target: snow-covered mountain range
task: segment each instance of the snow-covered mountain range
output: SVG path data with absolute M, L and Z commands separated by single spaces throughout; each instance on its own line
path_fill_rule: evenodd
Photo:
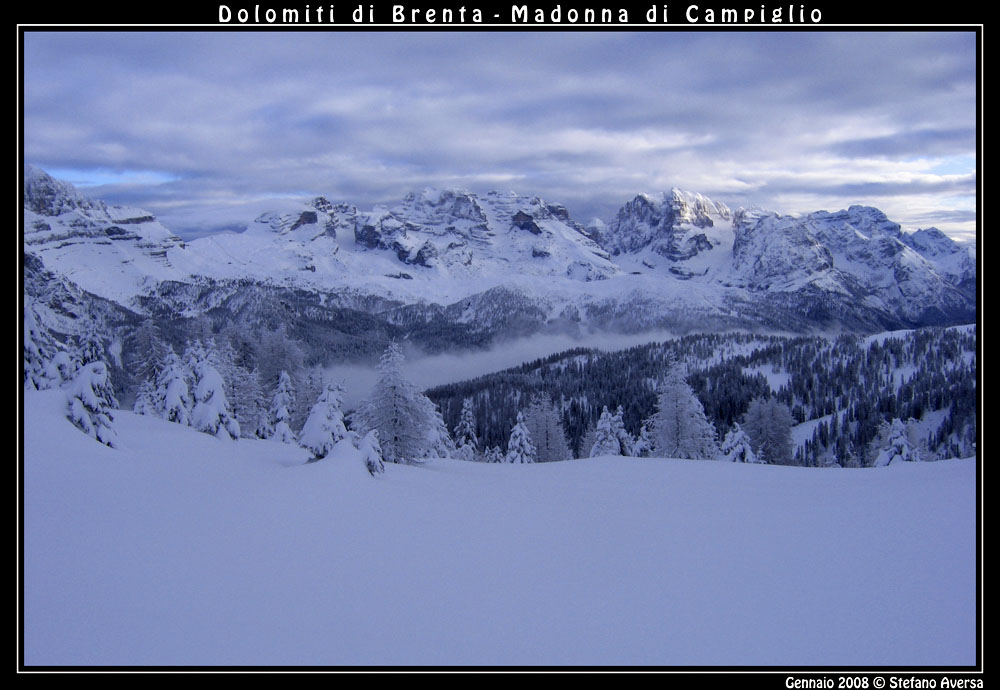
M 585 226 L 572 219 L 564 206 L 510 193 L 494 192 L 482 195 L 456 190 L 428 190 L 408 195 L 397 204 L 366 211 L 321 197 L 290 203 L 247 221 L 244 233 L 227 232 L 184 242 L 144 210 L 112 206 L 86 197 L 37 168 L 25 166 L 23 250 L 49 270 L 90 293 L 139 313 L 173 312 L 182 315 L 202 314 L 242 295 L 243 309 L 254 310 L 246 292 L 295 295 L 319 311 L 349 308 L 398 327 L 441 327 L 493 332 L 594 328 L 628 331 L 657 327 L 691 328 L 764 327 L 795 331 L 840 329 L 861 330 L 970 322 L 975 319 L 976 264 L 973 253 L 934 228 L 906 233 L 876 208 L 853 206 L 845 211 L 785 216 L 754 208 L 733 210 L 702 195 L 675 189 L 658 196 L 639 195 L 624 205 L 611 222 Z

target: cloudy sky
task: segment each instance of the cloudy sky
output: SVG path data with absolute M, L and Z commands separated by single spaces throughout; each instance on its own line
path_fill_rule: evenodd
M 971 33 L 713 33 L 694 31 L 646 33 L 242 33 L 26 33 L 24 51 L 24 159 L 83 187 L 87 195 L 150 209 L 170 228 L 187 237 L 240 226 L 277 199 L 322 194 L 366 209 L 428 186 L 512 190 L 564 203 L 577 220 L 608 219 L 634 194 L 682 187 L 737 206 L 753 204 L 787 214 L 840 209 L 856 203 L 878 206 L 909 230 L 934 225 L 962 240 L 975 236 L 976 98 L 975 36 Z

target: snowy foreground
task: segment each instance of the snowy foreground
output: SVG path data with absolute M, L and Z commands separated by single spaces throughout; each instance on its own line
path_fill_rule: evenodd
M 271 441 L 223 441 L 184 427 L 123 412 L 116 413 L 121 450 L 108 449 L 76 430 L 62 415 L 62 391 L 25 392 L 24 525 L 24 658 L 26 664 L 286 665 L 970 665 L 975 663 L 975 465 L 972 459 L 858 470 L 822 469 L 613 457 L 538 465 L 486 465 L 443 460 L 421 467 L 389 465 L 383 479 L 373 479 L 347 448 L 335 459 L 304 465 L 306 451 Z

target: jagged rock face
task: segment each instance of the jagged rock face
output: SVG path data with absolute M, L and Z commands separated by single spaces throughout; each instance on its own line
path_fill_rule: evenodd
M 431 242 L 427 241 L 421 247 L 409 260 L 410 263 L 427 267 L 431 267 L 438 257 L 437 250 Z
M 963 252 L 960 247 L 937 228 L 920 229 L 904 238 L 906 244 L 925 257 L 931 259 Z
M 733 274 L 740 279 L 743 286 L 756 290 L 785 289 L 801 286 L 821 276 L 828 277 L 833 269 L 833 255 L 808 229 L 808 225 L 792 223 L 776 214 L 753 210 L 738 209 L 734 219 Z M 834 284 L 844 292 L 843 288 L 833 275 Z
M 582 226 L 571 219 L 565 207 L 557 204 L 547 204 L 539 198 L 492 192 L 483 197 L 465 191 L 428 189 L 419 194 L 409 194 L 397 205 L 390 208 L 381 207 L 361 217 L 354 231 L 356 244 L 369 250 L 386 250 L 394 252 L 400 261 L 407 264 L 451 271 L 461 270 L 467 273 L 484 264 L 500 265 L 529 258 L 536 260 L 531 266 L 556 275 L 564 274 L 576 263 L 588 264 L 588 273 L 607 276 L 615 272 L 606 253 L 586 235 Z
M 601 234 L 602 246 L 614 255 L 639 251 L 648 247 L 670 261 L 682 261 L 690 259 L 702 252 L 712 249 L 714 245 L 702 230 L 713 227 L 717 222 L 728 223 L 732 218 L 731 211 L 726 205 L 714 202 L 706 197 L 674 188 L 669 194 L 662 194 L 659 199 L 644 195 L 639 195 L 622 207 L 614 221 Z
M 421 193 L 409 193 L 394 210 L 404 216 L 420 218 L 424 225 L 448 225 L 462 220 L 477 224 L 487 222 L 487 217 L 476 195 L 460 190 L 440 190 L 428 189 Z
M 880 211 L 870 207 L 852 206 L 846 211 L 831 213 L 823 211 L 796 218 L 759 211 L 739 209 L 734 218 L 733 272 L 742 285 L 754 290 L 799 290 L 807 286 L 829 292 L 850 295 L 877 309 L 897 314 L 909 322 L 941 323 L 947 320 L 947 313 L 959 318 L 975 317 L 974 304 L 955 287 L 945 271 L 908 246 L 906 234 Z
M 532 216 L 523 211 L 519 211 L 512 219 L 512 225 L 518 229 L 530 232 L 533 234 L 538 235 L 542 232 L 538 225 L 535 222 Z
M 971 249 L 960 245 L 936 228 L 918 230 L 911 234 L 904 234 L 902 241 L 926 259 L 932 262 L 948 281 L 974 300 L 976 287 L 976 262 Z
M 318 211 L 329 214 L 333 211 L 333 204 L 323 196 L 320 196 L 313 199 L 309 204 Z
M 301 236 L 311 238 L 324 234 L 332 238 L 336 238 L 338 228 L 354 230 L 354 222 L 358 214 L 357 209 L 346 204 L 333 205 L 321 196 L 311 202 L 309 210 L 282 212 L 266 212 L 257 217 L 253 223 L 266 226 L 273 232 L 279 234 L 296 233 Z

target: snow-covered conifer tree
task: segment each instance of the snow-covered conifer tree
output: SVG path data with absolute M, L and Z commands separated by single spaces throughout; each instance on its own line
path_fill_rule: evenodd
M 296 385 L 300 384 L 299 373 L 303 366 L 305 356 L 299 343 L 288 335 L 284 325 L 280 325 L 275 331 L 266 331 L 260 336 L 257 348 L 257 364 L 262 382 L 268 388 L 276 385 L 281 371 L 285 371 L 289 374 Z M 294 417 L 295 409 L 290 407 L 290 411 Z M 304 398 L 307 402 L 313 398 L 309 396 Z M 321 391 L 317 390 L 316 395 Z
M 194 406 L 191 413 L 191 425 L 200 431 L 236 441 L 240 436 L 240 428 L 238 422 L 233 418 L 225 392 L 226 388 L 224 380 L 214 364 L 212 354 L 206 351 L 201 359 L 195 363 L 194 375 L 195 379 Z
M 200 339 L 195 339 L 193 342 L 187 341 L 183 355 L 183 362 L 189 373 L 193 375 L 198 363 L 206 359 L 207 353 Z
M 727 434 L 720 450 L 720 459 L 725 461 L 761 464 L 753 450 L 751 442 L 749 437 L 738 424 L 734 424 Z
M 86 434 L 111 447 L 115 447 L 117 443 L 117 434 L 113 426 L 113 417 L 111 411 L 117 404 L 110 385 L 107 366 L 100 360 L 81 366 L 74 379 L 66 388 L 67 398 L 67 417 Z
M 758 460 L 770 464 L 793 465 L 791 429 L 795 422 L 787 406 L 773 398 L 767 399 L 756 398 L 752 401 L 741 426 L 748 436 Z
M 579 451 L 577 457 L 580 458 L 589 458 L 591 451 L 596 443 L 597 438 L 596 433 L 596 425 L 595 425 L 588 428 L 581 438 L 580 441 Z
M 77 361 L 82 365 L 104 360 L 105 347 L 102 339 L 96 328 L 96 324 L 92 320 L 87 322 L 82 333 L 77 336 L 76 355 Z
M 348 432 L 345 426 L 342 409 L 343 393 L 343 388 L 335 384 L 328 384 L 320 395 L 317 401 L 313 406 L 300 434 L 299 445 L 313 452 L 316 458 L 323 458 L 327 455 L 337 442 L 347 437 Z
M 47 374 L 51 380 L 58 383 L 58 385 L 63 385 L 74 380 L 80 367 L 78 359 L 71 353 L 65 350 L 58 350 L 52 357 L 46 368 Z
M 180 357 L 168 346 L 166 355 L 161 366 L 161 370 L 156 382 L 154 405 L 157 414 L 167 420 L 184 425 L 190 424 L 190 414 L 193 403 L 188 384 L 190 375 Z
M 358 448 L 363 458 L 366 468 L 372 476 L 385 473 L 385 468 L 383 462 L 383 454 L 379 439 L 379 433 L 377 429 L 373 429 L 366 434 L 361 440 Z
M 61 350 L 47 329 L 42 325 L 33 302 L 26 296 L 23 314 L 23 366 L 24 384 L 26 388 L 43 389 L 56 387 L 64 383 L 57 367 L 53 366 L 53 357 Z
M 150 379 L 143 380 L 138 389 L 133 409 L 136 414 L 156 416 L 156 391 L 155 386 Z
M 900 462 L 911 462 L 917 460 L 916 454 L 909 440 L 906 425 L 896 417 L 892 422 L 884 427 L 877 440 L 881 440 L 881 446 L 873 462 L 873 466 L 880 467 Z
M 653 447 L 651 435 L 649 431 L 648 425 L 645 421 L 641 427 L 640 432 L 633 444 L 633 449 L 632 453 L 634 457 L 648 457 Z
M 426 436 L 427 450 L 424 457 L 450 458 L 456 454 L 456 448 L 437 406 L 427 397 L 420 393 L 418 399 L 424 408 L 424 413 L 429 421 L 429 428 Z
M 596 457 L 610 455 L 621 455 L 621 449 L 620 442 L 615 434 L 612 423 L 613 416 L 605 405 L 596 426 L 595 437 L 595 441 L 589 452 L 589 457 Z
M 267 427 L 267 416 L 268 411 L 264 404 L 264 394 L 256 369 L 249 370 L 239 365 L 232 365 L 224 376 L 232 377 L 226 379 L 228 386 L 227 397 L 230 401 L 233 415 L 241 427 L 241 437 L 259 436 L 261 430 Z
M 503 451 L 497 446 L 489 446 L 484 453 L 484 461 L 488 463 L 502 463 L 506 460 Z
M 525 424 L 537 453 L 536 462 L 547 462 L 567 460 L 571 458 L 571 454 L 558 410 L 548 399 L 538 397 L 532 403 L 524 416 Z
M 656 454 L 662 457 L 700 459 L 712 459 L 718 454 L 714 427 L 705 415 L 703 407 L 687 383 L 679 366 L 671 366 L 660 388 L 657 410 L 652 419 L 653 442 Z
M 459 422 L 455 429 L 455 435 L 456 453 L 459 458 L 469 461 L 474 461 L 479 459 L 478 447 L 479 443 L 475 430 L 475 421 L 472 398 L 465 398 L 463 404 Z
M 167 354 L 167 346 L 162 337 L 159 330 L 152 319 L 146 319 L 136 329 L 127 342 L 128 347 L 126 361 L 126 365 L 133 380 L 143 381 L 148 379 L 155 382 L 159 375 L 162 364 Z
M 291 378 L 287 372 L 282 370 L 279 375 L 277 385 L 268 412 L 268 420 L 264 437 L 284 443 L 295 443 L 295 435 L 290 426 L 291 410 L 294 405 L 295 398 L 292 386 Z
M 352 426 L 360 433 L 364 434 L 374 429 L 378 430 L 384 460 L 396 463 L 418 462 L 424 458 L 444 452 L 440 448 L 450 442 L 444 424 L 432 403 L 402 375 L 403 354 L 400 346 L 392 341 L 383 354 L 378 367 L 379 378 L 369 398 L 361 404 L 352 416 Z
M 837 459 L 840 466 L 846 468 L 858 468 L 862 466 L 861 459 L 856 451 L 854 444 L 850 439 L 844 445 L 841 454 Z
M 535 462 L 537 457 L 537 452 L 525 425 L 523 415 L 518 411 L 516 423 L 512 429 L 508 444 L 507 453 L 505 457 L 505 462 L 512 464 L 522 464 Z
M 623 409 L 620 404 L 611 419 L 611 429 L 613 434 L 618 441 L 620 446 L 619 455 L 630 457 L 634 455 L 634 445 L 635 441 L 625 427 L 623 420 Z
M 317 368 L 301 371 L 297 377 L 294 373 L 289 372 L 292 378 L 293 389 L 295 393 L 295 399 L 290 410 L 291 414 L 288 425 L 293 429 L 301 429 L 310 413 L 313 401 L 317 400 L 325 389 L 325 379 L 322 370 Z

